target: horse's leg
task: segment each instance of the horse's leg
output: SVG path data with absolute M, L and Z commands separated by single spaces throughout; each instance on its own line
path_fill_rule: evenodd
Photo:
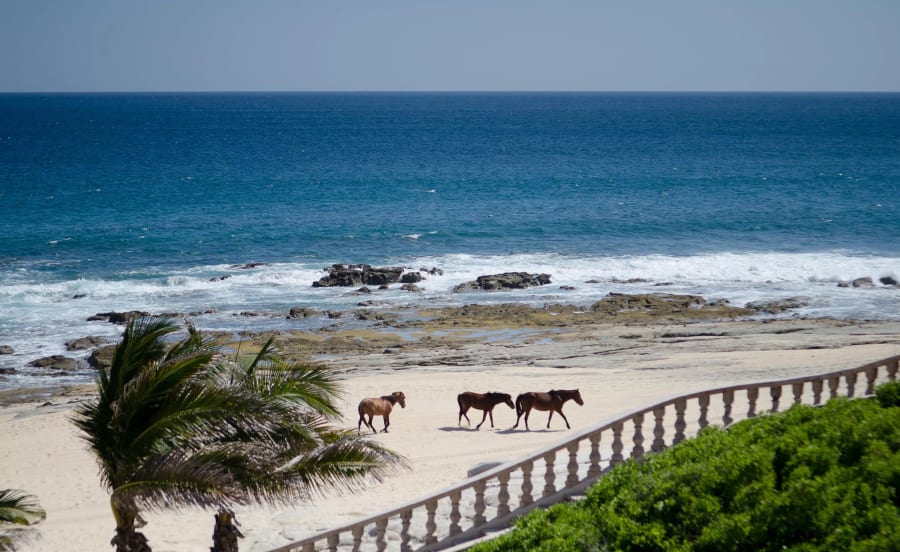
M 383 432 L 386 433 L 388 432 L 388 426 L 390 425 L 389 418 L 389 413 L 387 413 L 383 415 L 384 423 L 384 427 Z
M 377 430 L 375 430 L 373 423 L 374 414 L 369 414 L 367 423 L 365 424 L 374 432 L 372 433 L 377 433 Z
M 515 408 L 517 415 L 517 419 L 515 424 L 511 429 L 516 429 L 522 416 L 525 411 L 524 407 L 522 403 L 521 396 L 518 396 L 515 402 Z
M 461 420 L 464 416 L 467 420 L 467 423 L 470 427 L 471 423 L 467 415 L 467 412 L 470 406 L 471 405 L 464 404 L 464 395 L 459 395 L 457 399 L 459 407 L 459 414 L 458 425 L 461 425 Z
M 528 420 L 530 415 L 531 409 L 526 409 L 524 413 L 524 417 L 525 425 L 527 431 L 531 431 L 528 425 Z
M 517 418 L 516 423 L 513 427 L 512 429 L 516 429 L 518 426 L 520 422 L 520 420 L 523 416 L 524 415 L 526 419 L 526 427 L 527 425 L 527 413 L 526 411 L 523 407 L 519 412 L 517 408 Z
M 561 417 L 563 417 L 567 427 L 567 429 L 570 429 L 570 426 L 568 421 L 566 417 L 562 411 L 562 409 L 561 409 L 558 411 Z
M 551 408 L 549 412 L 548 420 L 546 428 L 549 429 L 550 425 L 550 421 L 551 421 L 554 410 Z
M 483 413 L 483 417 L 481 421 L 476 427 L 476 429 L 479 429 L 484 422 L 489 412 L 489 410 L 484 410 Z M 493 421 L 492 423 L 492 428 L 493 426 Z
M 359 435 L 361 430 L 361 426 L 365 421 L 365 417 L 364 413 L 360 413 L 360 415 L 358 423 L 358 435 Z

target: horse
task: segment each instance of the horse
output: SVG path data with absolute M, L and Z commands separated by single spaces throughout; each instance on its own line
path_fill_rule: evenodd
M 512 429 L 516 429 L 519 424 L 519 419 L 524 415 L 526 430 L 530 430 L 528 426 L 528 420 L 531 409 L 542 411 L 550 411 L 547 424 L 548 430 L 554 412 L 557 412 L 564 420 L 568 430 L 570 427 L 569 422 L 563 413 L 562 408 L 565 402 L 573 398 L 578 405 L 584 405 L 579 389 L 573 390 L 552 390 L 548 392 L 528 392 L 518 395 L 516 399 L 516 404 L 517 420 Z
M 478 430 L 488 416 L 490 416 L 491 427 L 494 427 L 492 412 L 493 408 L 498 404 L 503 403 L 513 409 L 515 408 L 510 394 L 495 392 L 488 392 L 483 394 L 467 391 L 458 395 L 457 400 L 459 407 L 459 415 L 458 424 L 461 424 L 462 417 L 466 418 L 468 424 L 470 425 L 470 420 L 466 413 L 471 408 L 475 408 L 484 411 L 482 420 L 476 427 Z
M 384 424 L 383 432 L 387 434 L 390 423 L 389 416 L 395 404 L 399 403 L 402 408 L 405 408 L 405 396 L 403 392 L 398 391 L 391 394 L 382 396 L 377 398 L 366 398 L 361 401 L 358 406 L 359 419 L 358 424 L 358 435 L 363 424 L 372 429 L 373 433 L 377 433 L 372 422 L 374 416 L 379 415 L 383 416 Z M 368 415 L 368 421 L 364 418 Z

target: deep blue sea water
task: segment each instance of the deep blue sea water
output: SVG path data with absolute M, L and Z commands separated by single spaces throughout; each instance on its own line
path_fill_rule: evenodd
M 63 341 L 88 334 L 115 337 L 121 328 L 85 319 L 96 312 L 139 309 L 154 312 L 217 311 L 194 320 L 200 328 L 303 327 L 329 321 L 285 321 L 284 314 L 292 305 L 346 310 L 361 301 L 347 289 L 310 287 L 328 264 L 341 262 L 442 268 L 443 275 L 422 282 L 422 294 L 391 289 L 369 297 L 384 305 L 423 305 L 510 301 L 589 304 L 612 291 L 694 293 L 735 303 L 800 296 L 810 304 L 797 315 L 900 320 L 900 289 L 882 286 L 879 277 L 900 278 L 900 94 L 299 93 L 283 94 L 0 94 L 0 344 L 14 347 L 15 355 L 0 355 L 0 367 L 14 367 L 21 373 L 0 386 L 29 383 L 26 361 L 64 351 Z M 451 293 L 452 286 L 480 275 L 513 270 L 551 273 L 553 285 L 512 293 Z M 841 288 L 837 283 L 865 276 L 875 279 L 875 288 Z M 273 313 L 267 322 L 238 316 L 242 311 Z M 253 262 L 266 264 L 250 270 L 231 267 Z M 621 284 L 631 278 L 646 279 L 645 284 Z

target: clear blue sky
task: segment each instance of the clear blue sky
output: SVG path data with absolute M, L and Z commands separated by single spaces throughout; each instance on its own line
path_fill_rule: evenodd
M 0 0 L 0 91 L 391 90 L 543 90 L 900 91 L 900 0 L 244 0 Z

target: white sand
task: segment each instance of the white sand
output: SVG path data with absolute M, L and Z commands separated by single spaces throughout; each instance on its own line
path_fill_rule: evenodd
M 346 424 L 356 428 L 356 405 L 360 398 L 402 390 L 407 395 L 407 408 L 394 410 L 390 432 L 373 438 L 408 458 L 413 469 L 396 473 L 385 482 L 355 495 L 333 495 L 290 507 L 246 507 L 235 510 L 245 536 L 240 549 L 248 551 L 266 550 L 378 511 L 368 504 L 377 503 L 387 509 L 447 487 L 466 477 L 467 470 L 480 462 L 516 459 L 535 449 L 564 439 L 570 433 L 555 415 L 550 429 L 545 431 L 546 413 L 534 413 L 530 432 L 509 430 L 515 421 L 515 413 L 502 404 L 495 409 L 495 430 L 487 422 L 476 432 L 481 411 L 470 411 L 472 426 L 457 427 L 456 394 L 464 390 L 518 392 L 556 388 L 580 388 L 586 405 L 567 404 L 565 410 L 574 431 L 595 425 L 636 407 L 681 393 L 729 384 L 768 380 L 853 367 L 900 353 L 900 324 L 888 323 L 860 326 L 846 326 L 797 321 L 790 332 L 777 332 L 772 325 L 727 323 L 675 328 L 683 332 L 729 332 L 729 336 L 702 336 L 641 342 L 639 346 L 618 350 L 608 344 L 621 334 L 660 334 L 660 327 L 599 328 L 580 331 L 567 340 L 527 344 L 494 343 L 451 352 L 437 351 L 334 359 L 337 366 L 370 366 L 378 371 L 349 377 L 344 381 Z M 70 424 L 71 409 L 80 397 L 52 397 L 51 405 L 17 404 L 0 409 L 0 488 L 20 488 L 38 496 L 49 517 L 38 526 L 39 538 L 24 546 L 23 550 L 50 551 L 109 551 L 114 528 L 106 491 L 101 488 L 95 464 Z M 192 510 L 149 514 L 144 532 L 155 552 L 209 550 L 214 513 Z M 443 355 L 469 359 L 464 367 L 434 364 L 434 358 Z M 409 367 L 428 356 L 427 367 Z

